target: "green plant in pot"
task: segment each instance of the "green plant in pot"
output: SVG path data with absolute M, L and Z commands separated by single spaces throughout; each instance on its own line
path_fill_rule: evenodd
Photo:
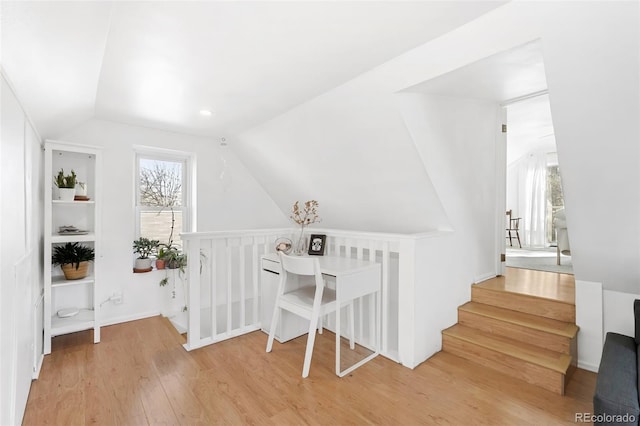
M 166 265 L 166 261 L 167 249 L 165 244 L 160 244 L 159 248 L 157 251 L 155 265 L 156 263 L 156 269 L 161 270 L 165 269 Z
M 75 188 L 77 180 L 77 177 L 73 169 L 70 174 L 66 176 L 62 168 L 54 178 L 54 182 L 58 189 L 58 199 L 64 201 L 73 201 L 75 194 Z
M 143 237 L 141 237 L 133 242 L 133 251 L 138 254 L 138 258 L 135 261 L 135 269 L 140 271 L 145 270 L 150 270 L 152 261 L 150 257 L 155 251 L 159 246 L 159 240 L 153 240 Z
M 69 242 L 63 245 L 54 247 L 52 257 L 52 265 L 60 265 L 66 279 L 69 280 L 81 279 L 87 276 L 89 263 L 94 260 L 95 254 L 94 249 L 90 247 L 82 245 L 76 242 L 72 243 Z
M 167 249 L 164 257 L 166 264 L 166 269 L 179 269 L 183 273 L 185 272 L 185 268 L 187 264 L 187 258 L 186 254 L 182 253 L 176 246 L 172 246 Z

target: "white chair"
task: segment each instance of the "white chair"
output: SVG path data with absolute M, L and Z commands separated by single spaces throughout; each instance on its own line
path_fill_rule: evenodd
M 272 318 L 270 331 L 266 348 L 266 352 L 271 352 L 276 329 L 280 316 L 281 308 L 289 311 L 310 321 L 302 376 L 304 378 L 308 377 L 310 368 L 316 329 L 322 332 L 320 321 L 325 315 L 336 311 L 337 307 L 335 290 L 326 287 L 320 271 L 319 261 L 317 257 L 288 256 L 282 252 L 279 252 L 281 266 L 280 281 L 278 286 L 277 297 Z M 304 286 L 287 292 L 287 284 L 295 275 L 302 276 L 312 276 L 316 279 L 313 285 Z M 355 347 L 353 339 L 354 333 L 353 303 L 349 301 L 349 334 L 351 350 Z

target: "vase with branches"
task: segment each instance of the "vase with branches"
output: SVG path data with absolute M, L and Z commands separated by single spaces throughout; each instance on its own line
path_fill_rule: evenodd
M 304 236 L 304 232 L 305 226 L 322 221 L 318 214 L 319 203 L 315 200 L 306 201 L 301 207 L 299 200 L 293 204 L 291 218 L 296 224 L 300 225 L 300 232 L 299 237 L 294 247 L 294 254 L 301 255 L 305 253 L 306 249 L 306 242 Z

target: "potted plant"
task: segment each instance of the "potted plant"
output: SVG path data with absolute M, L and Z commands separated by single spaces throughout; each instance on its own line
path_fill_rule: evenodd
M 167 249 L 162 246 L 166 246 L 164 244 L 160 244 L 159 250 L 157 252 L 155 264 L 156 264 L 156 269 L 161 270 L 165 269 L 166 264 L 166 260 L 165 258 L 167 253 Z
M 166 269 L 178 269 L 183 273 L 185 268 L 187 263 L 187 259 L 186 254 L 181 253 L 179 249 L 174 246 L 170 246 L 167 250 L 164 257 L 166 264 Z
M 159 240 L 153 240 L 143 237 L 141 237 L 133 242 L 133 251 L 139 255 L 135 261 L 135 265 L 134 269 L 139 272 L 144 271 L 151 271 L 151 266 L 152 260 L 149 256 L 158 248 L 159 244 Z
M 66 279 L 71 280 L 80 279 L 86 277 L 88 273 L 89 262 L 93 261 L 95 256 L 94 249 L 90 247 L 82 245 L 76 242 L 72 243 L 68 242 L 67 244 L 53 247 L 52 262 L 53 265 L 60 265 Z
M 54 179 L 54 183 L 58 188 L 58 199 L 64 201 L 74 201 L 76 182 L 77 178 L 73 169 L 70 175 L 64 175 L 64 169 L 61 169 L 58 174 Z
M 172 244 L 168 244 L 160 243 L 157 251 L 156 258 L 156 268 L 160 270 L 161 269 L 169 268 L 170 269 L 176 269 L 176 259 L 179 252 L 179 248 Z

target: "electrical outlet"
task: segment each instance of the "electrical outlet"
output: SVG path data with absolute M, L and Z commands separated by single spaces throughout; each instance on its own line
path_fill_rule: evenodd
M 114 292 L 112 297 L 109 299 L 115 304 L 119 304 L 123 303 L 123 296 L 122 292 Z

